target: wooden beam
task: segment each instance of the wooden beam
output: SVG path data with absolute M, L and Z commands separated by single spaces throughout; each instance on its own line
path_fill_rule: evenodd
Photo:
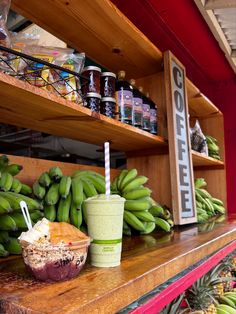
M 206 0 L 205 9 L 210 10 L 226 8 L 235 8 L 236 6 L 236 0 Z
M 236 61 L 231 56 L 232 50 L 228 42 L 222 29 L 217 20 L 217 19 L 212 10 L 206 10 L 206 5 L 208 2 L 205 3 L 205 0 L 194 0 L 194 1 L 205 20 L 209 27 L 215 38 L 218 42 L 221 48 L 225 54 L 225 56 L 235 73 L 236 73 Z M 222 2 L 225 1 L 226 3 L 234 0 L 222 0 Z M 215 0 L 216 2 L 221 0 Z M 210 0 L 208 1 L 212 1 L 214 0 Z

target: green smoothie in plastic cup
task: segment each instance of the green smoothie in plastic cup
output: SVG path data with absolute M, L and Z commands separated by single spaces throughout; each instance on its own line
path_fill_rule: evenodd
M 112 267 L 120 265 L 122 244 L 123 217 L 124 209 L 124 205 L 125 199 L 117 195 L 113 195 L 107 196 L 103 194 L 86 199 L 85 202 L 85 207 L 87 215 L 88 234 L 93 239 L 90 245 L 90 249 L 91 265 L 98 267 Z

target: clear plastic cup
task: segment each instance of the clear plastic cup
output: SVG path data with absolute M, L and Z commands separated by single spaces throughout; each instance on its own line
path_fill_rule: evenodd
M 26 243 L 22 244 L 23 257 L 25 265 L 28 271 L 37 279 L 43 281 L 49 282 L 56 281 L 60 281 L 70 279 L 78 275 L 85 263 L 87 256 L 88 247 L 90 243 L 90 239 L 86 239 L 78 242 L 74 242 L 69 244 L 61 244 L 55 245 L 42 243 L 34 244 L 30 244 L 26 245 Z
M 87 217 L 88 233 L 91 238 L 90 253 L 90 261 L 93 266 L 100 267 L 114 267 L 120 265 L 122 245 L 122 237 L 123 221 L 124 205 L 125 199 L 117 195 L 112 195 L 108 198 L 104 195 L 98 195 L 96 196 L 85 200 L 85 208 Z

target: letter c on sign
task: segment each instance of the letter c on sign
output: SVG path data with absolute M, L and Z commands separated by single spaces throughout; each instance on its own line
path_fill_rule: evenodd
M 181 72 L 178 68 L 174 66 L 173 69 L 173 75 L 175 83 L 177 86 L 178 87 L 181 89 L 183 87 L 182 78 Z

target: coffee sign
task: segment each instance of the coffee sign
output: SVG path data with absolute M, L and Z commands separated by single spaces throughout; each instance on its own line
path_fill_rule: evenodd
M 173 208 L 174 222 L 178 225 L 196 222 L 195 198 L 193 184 L 193 171 L 191 155 L 191 149 L 189 131 L 188 111 L 185 84 L 185 69 L 180 63 L 170 52 L 166 52 L 164 58 L 165 62 L 166 90 L 168 125 L 169 154 L 170 158 L 171 178 Z

